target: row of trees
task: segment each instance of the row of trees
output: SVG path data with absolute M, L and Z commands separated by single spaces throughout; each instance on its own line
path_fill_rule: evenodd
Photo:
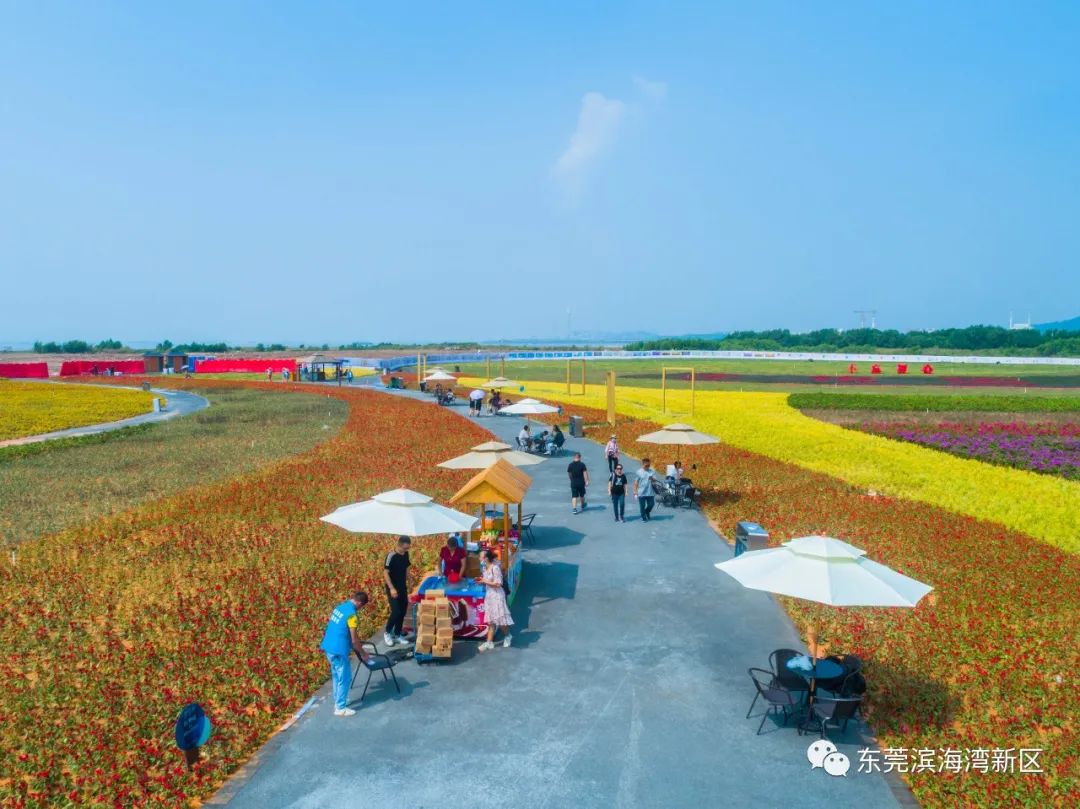
M 118 351 L 129 350 L 119 340 L 107 339 L 95 344 L 80 340 L 71 340 L 60 343 L 51 341 L 47 342 L 35 342 L 33 348 L 35 353 L 44 353 L 49 354 L 54 353 L 81 354 L 108 351 Z
M 737 350 L 859 353 L 880 351 L 921 353 L 969 351 L 1022 355 L 1065 356 L 1080 355 L 1080 334 L 1064 331 L 1014 330 L 996 326 L 977 326 L 961 328 L 906 332 L 865 328 L 848 330 L 824 329 L 801 333 L 793 333 L 785 329 L 734 332 L 718 339 L 676 337 L 631 343 L 625 347 L 630 350 Z

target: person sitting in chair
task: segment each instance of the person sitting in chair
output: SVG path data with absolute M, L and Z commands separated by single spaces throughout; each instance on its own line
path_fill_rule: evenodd
M 561 450 L 562 447 L 565 443 L 565 437 L 558 424 L 553 426 L 552 441 L 555 451 Z
M 517 437 L 518 442 L 521 447 L 526 450 L 531 450 L 532 446 L 532 438 L 529 425 L 525 424 Z

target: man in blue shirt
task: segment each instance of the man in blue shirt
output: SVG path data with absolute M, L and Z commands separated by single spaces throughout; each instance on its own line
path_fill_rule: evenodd
M 363 591 L 356 591 L 351 598 L 334 609 L 329 619 L 320 648 L 326 653 L 330 664 L 335 705 L 335 716 L 352 716 L 357 712 L 347 707 L 348 692 L 352 675 L 350 661 L 351 652 L 355 649 L 364 662 L 368 663 L 368 654 L 363 648 L 357 635 L 358 619 L 358 611 L 368 603 L 368 594 Z

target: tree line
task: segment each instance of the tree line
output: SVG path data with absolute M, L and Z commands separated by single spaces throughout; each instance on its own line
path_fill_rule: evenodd
M 865 328 L 846 330 L 822 329 L 801 333 L 793 333 L 786 329 L 758 331 L 737 331 L 720 338 L 670 337 L 627 344 L 626 350 L 736 350 L 838 353 L 864 353 L 887 352 L 935 353 L 978 352 L 1021 355 L 1062 356 L 1080 356 L 1080 333 L 1065 331 L 1041 331 L 1034 329 L 1009 329 L 997 326 L 976 325 L 971 327 L 908 332 Z

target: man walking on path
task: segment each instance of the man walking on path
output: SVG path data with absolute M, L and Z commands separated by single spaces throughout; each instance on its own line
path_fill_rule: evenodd
M 634 486 L 634 495 L 638 498 L 640 514 L 642 521 L 651 521 L 651 513 L 655 504 L 655 487 L 658 482 L 651 467 L 651 460 L 645 457 L 642 461 L 642 468 L 637 471 Z
M 367 665 L 369 656 L 357 635 L 358 613 L 368 602 L 368 594 L 363 591 L 356 591 L 351 598 L 334 609 L 329 619 L 320 648 L 326 653 L 330 664 L 335 708 L 334 713 L 338 716 L 352 716 L 357 712 L 347 707 L 347 700 L 351 679 L 350 655 L 354 649 L 359 654 L 363 662 Z
M 619 461 L 619 450 L 616 435 L 612 434 L 605 448 L 605 454 L 608 462 L 609 470 L 609 475 L 613 473 Z
M 628 482 L 627 477 L 624 473 L 622 463 L 617 463 L 609 478 L 608 491 L 611 498 L 615 522 L 625 522 L 625 495 L 626 487 Z
M 586 465 L 582 462 L 580 453 L 576 453 L 567 468 L 571 491 L 571 503 L 574 515 L 579 513 L 579 502 L 580 500 L 580 510 L 586 509 L 586 489 L 590 482 Z
M 407 576 L 410 564 L 409 551 L 412 542 L 408 536 L 400 536 L 395 547 L 385 558 L 383 575 L 386 594 L 390 605 L 390 613 L 384 631 L 384 642 L 389 647 L 397 643 L 408 645 L 409 641 L 403 634 L 403 624 L 408 605 Z

